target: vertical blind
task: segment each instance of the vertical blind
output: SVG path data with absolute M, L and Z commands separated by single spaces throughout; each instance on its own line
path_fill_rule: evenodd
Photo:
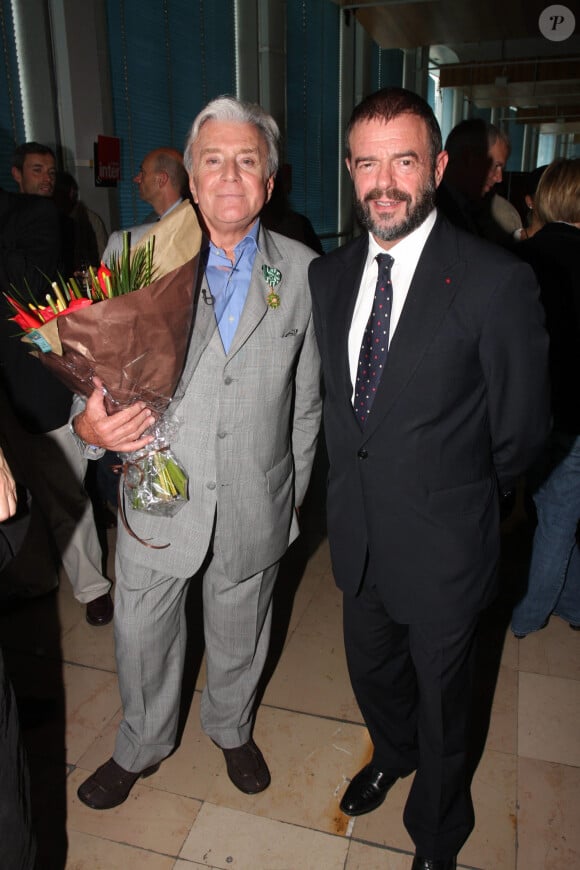
M 121 141 L 121 181 L 118 188 L 121 227 L 141 222 L 151 210 L 149 205 L 141 201 L 132 180 L 144 156 L 156 147 L 173 147 L 182 151 L 193 118 L 209 100 L 224 93 L 235 93 L 234 17 L 232 0 L 158 0 L 154 3 L 144 3 L 140 0 L 107 0 L 107 13 L 115 130 Z
M 325 0 L 294 0 L 287 4 L 287 136 L 286 158 L 292 168 L 292 188 L 290 196 L 292 207 L 309 218 L 319 236 L 333 237 L 337 231 L 339 128 L 339 43 L 340 7 Z M 336 246 L 336 238 L 323 239 L 324 248 Z

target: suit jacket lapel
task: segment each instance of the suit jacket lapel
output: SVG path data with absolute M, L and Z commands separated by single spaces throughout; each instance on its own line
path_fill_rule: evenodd
M 258 245 L 251 278 L 245 303 L 228 355 L 231 358 L 245 343 L 267 313 L 268 307 L 266 300 L 269 290 L 268 286 L 262 272 L 262 265 L 280 267 L 282 276 L 279 288 L 282 295 L 284 291 L 284 270 L 280 266 L 282 259 L 281 255 L 271 236 L 265 228 L 261 227 L 259 232 Z
M 205 274 L 205 266 L 208 250 L 208 244 L 206 240 L 205 247 L 202 243 L 197 281 L 197 288 L 194 298 L 194 313 L 193 324 L 187 356 L 179 387 L 177 392 L 179 396 L 183 394 L 189 383 L 201 356 L 217 327 L 213 304 L 211 304 L 211 295 Z
M 348 343 L 350 328 L 359 288 L 368 250 L 368 237 L 365 233 L 352 246 L 349 259 L 336 278 L 337 286 L 337 291 L 332 294 L 332 306 L 325 312 L 328 319 L 329 333 L 336 337 L 335 357 L 339 367 L 338 371 L 343 393 L 348 403 L 352 406 L 353 385 L 351 380 Z M 358 429 L 358 424 L 353 411 L 352 418 Z

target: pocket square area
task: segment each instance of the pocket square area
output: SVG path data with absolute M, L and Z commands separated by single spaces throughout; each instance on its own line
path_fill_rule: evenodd
M 283 337 L 287 337 L 296 336 L 298 333 L 298 329 L 296 328 L 291 330 L 290 330 L 285 333 L 284 333 Z

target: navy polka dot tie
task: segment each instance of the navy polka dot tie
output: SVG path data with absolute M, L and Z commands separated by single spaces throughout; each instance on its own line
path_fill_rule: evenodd
M 359 357 L 355 388 L 354 411 L 361 427 L 364 428 L 368 418 L 384 368 L 388 350 L 390 319 L 393 293 L 391 279 L 391 268 L 394 260 L 389 254 L 379 254 L 376 258 L 378 262 L 378 276 L 372 310 L 363 337 Z

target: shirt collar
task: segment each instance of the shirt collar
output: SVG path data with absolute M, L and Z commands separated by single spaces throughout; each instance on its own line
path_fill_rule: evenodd
M 175 201 L 167 210 L 160 215 L 159 214 L 158 220 L 162 219 L 172 212 L 178 206 L 184 201 L 182 197 L 181 197 Z
M 417 252 L 419 256 L 435 223 L 437 214 L 435 207 L 420 226 L 396 243 L 388 252 L 382 247 L 378 243 L 369 231 L 369 246 L 366 266 L 368 267 L 373 260 L 375 260 L 378 254 L 389 253 L 395 260 L 399 257 L 403 257 L 407 255 L 411 252 Z
M 260 249 L 258 242 L 260 223 L 258 218 L 247 234 L 234 246 L 234 252 L 236 259 L 243 251 L 247 250 L 254 254 Z M 210 240 L 210 250 L 211 254 L 224 257 L 223 249 L 217 246 Z

